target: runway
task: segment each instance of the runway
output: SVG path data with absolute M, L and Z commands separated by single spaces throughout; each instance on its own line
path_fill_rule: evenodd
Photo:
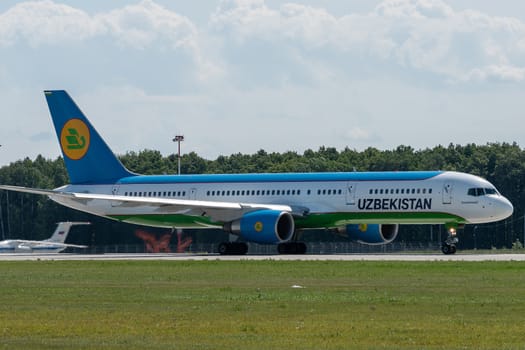
M 65 253 L 49 254 L 21 254 L 9 253 L 7 254 L 0 254 L 0 261 L 76 261 L 105 260 L 109 261 L 126 260 L 142 260 L 195 261 L 213 260 L 220 261 L 232 261 L 251 260 L 260 261 L 264 260 L 277 261 L 387 261 L 403 261 L 407 262 L 428 261 L 470 261 L 474 262 L 489 261 L 525 261 L 525 254 L 458 254 L 454 255 L 432 254 L 342 254 L 320 255 L 246 255 L 239 256 L 210 254 L 176 254 L 172 253 L 142 254 L 125 254 L 121 253 L 103 254 L 69 254 Z

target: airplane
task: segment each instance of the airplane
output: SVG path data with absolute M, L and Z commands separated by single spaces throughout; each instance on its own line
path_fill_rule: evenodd
M 444 254 L 455 254 L 457 241 L 456 230 L 467 224 L 489 223 L 505 219 L 513 213 L 513 206 L 490 182 L 475 175 L 450 171 L 288 173 L 169 175 L 139 175 L 125 168 L 66 91 L 62 90 L 48 90 L 44 92 L 71 183 L 52 190 L 4 185 L 0 185 L 0 189 L 45 195 L 62 205 L 81 211 L 127 223 L 176 229 L 192 228 L 205 229 L 221 229 L 238 237 L 237 241 L 223 242 L 218 247 L 219 254 L 246 254 L 249 242 L 277 245 L 279 254 L 305 254 L 307 245 L 299 240 L 301 233 L 308 229 L 329 229 L 365 244 L 385 244 L 395 240 L 400 224 L 444 224 L 449 233 L 441 248 Z
M 54 232 L 50 238 L 45 240 L 32 240 L 12 239 L 0 241 L 0 253 L 58 253 L 69 247 L 82 248 L 87 248 L 87 246 L 83 245 L 68 244 L 64 243 L 72 226 L 79 225 L 89 225 L 89 222 L 59 222 Z

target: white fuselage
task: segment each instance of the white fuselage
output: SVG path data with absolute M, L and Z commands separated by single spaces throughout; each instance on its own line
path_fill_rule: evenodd
M 292 174 L 264 174 L 224 176 L 203 175 L 169 176 L 143 176 L 126 179 L 110 185 L 69 185 L 57 190 L 68 192 L 102 194 L 129 197 L 166 198 L 212 202 L 250 203 L 285 205 L 290 206 L 297 217 L 297 227 L 333 227 L 351 223 L 390 223 L 394 224 L 443 223 L 467 224 L 492 222 L 507 218 L 513 211 L 512 205 L 506 198 L 499 194 L 493 185 L 479 177 L 459 172 L 435 172 L 428 176 L 415 176 L 411 173 L 367 173 L 361 176 L 357 173 L 300 174 L 296 176 Z M 158 208 L 146 205 L 114 205 L 109 201 L 95 199 L 82 202 L 51 196 L 56 201 L 76 209 L 129 222 L 144 223 L 145 218 L 159 217 L 167 214 Z M 178 220 L 182 217 L 196 215 L 187 211 L 174 213 L 178 218 L 155 219 L 152 225 L 177 227 L 200 227 L 213 226 L 220 227 L 220 223 L 209 222 L 203 219 Z
M 58 253 L 66 249 L 68 247 L 63 245 L 44 242 L 43 240 L 41 244 L 33 244 L 18 240 L 7 240 L 0 242 L 0 253 Z

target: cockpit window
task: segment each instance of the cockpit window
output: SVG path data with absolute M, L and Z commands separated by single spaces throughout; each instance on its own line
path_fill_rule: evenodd
M 485 188 L 485 194 L 490 195 L 494 194 L 498 194 L 497 190 L 494 188 Z
M 484 195 L 484 189 L 482 188 L 470 188 L 468 191 L 468 195 L 471 196 L 475 196 L 475 197 Z
M 478 196 L 489 195 L 498 194 L 497 190 L 494 188 L 471 188 L 469 189 L 468 190 L 468 195 L 477 197 Z

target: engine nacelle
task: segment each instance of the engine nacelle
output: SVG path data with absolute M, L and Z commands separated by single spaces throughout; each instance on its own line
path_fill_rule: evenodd
M 266 244 L 275 244 L 288 241 L 292 238 L 295 228 L 294 220 L 291 214 L 287 212 L 267 209 L 251 212 L 246 214 L 240 219 L 224 225 L 225 231 L 241 235 L 247 241 Z
M 384 244 L 392 242 L 397 236 L 398 232 L 398 224 L 353 224 L 351 225 L 347 225 L 343 230 L 346 234 L 349 239 L 357 241 L 364 244 L 368 244 L 372 245 L 377 244 Z

